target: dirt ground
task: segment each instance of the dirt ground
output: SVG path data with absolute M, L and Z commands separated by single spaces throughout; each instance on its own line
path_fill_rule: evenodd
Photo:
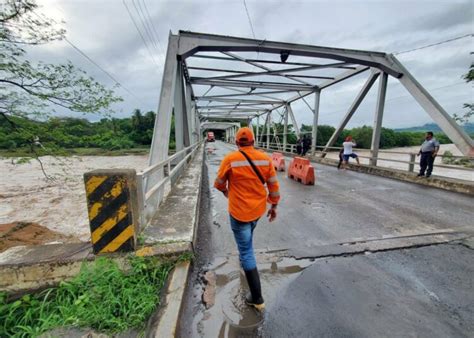
M 129 168 L 140 170 L 147 166 L 147 156 L 115 156 L 51 157 L 41 157 L 46 173 L 54 179 L 45 179 L 38 162 L 33 159 L 28 163 L 17 164 L 17 159 L 6 158 L 0 159 L 0 224 L 25 223 L 34 223 L 41 226 L 45 232 L 51 231 L 62 236 L 61 240 L 73 242 L 89 240 L 90 235 L 83 178 L 83 173 L 96 169 L 121 168 Z M 55 241 L 56 237 L 52 236 L 48 241 Z
M 34 245 L 67 242 L 71 241 L 72 236 L 67 236 L 51 230 L 38 224 L 34 223 L 17 222 L 15 223 L 0 224 L 0 252 L 1 252 L 11 247 L 22 245 Z

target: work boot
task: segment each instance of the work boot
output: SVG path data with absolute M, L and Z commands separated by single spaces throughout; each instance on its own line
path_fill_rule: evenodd
M 247 305 L 251 306 L 260 311 L 264 311 L 265 307 L 264 301 L 261 292 L 261 287 L 259 275 L 257 268 L 253 269 L 245 272 L 246 277 L 250 290 L 250 294 L 246 296 L 246 301 Z

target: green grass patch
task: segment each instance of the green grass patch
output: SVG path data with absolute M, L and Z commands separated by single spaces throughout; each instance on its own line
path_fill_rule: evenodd
M 122 269 L 113 260 L 106 258 L 99 258 L 95 262 L 83 264 L 80 274 L 70 281 L 61 283 L 58 287 L 48 289 L 36 294 L 26 295 L 16 300 L 8 300 L 6 294 L 0 294 L 0 337 L 26 337 L 35 336 L 58 327 L 74 327 L 91 328 L 100 332 L 111 334 L 119 333 L 129 329 L 143 330 L 149 317 L 160 302 L 160 291 L 164 285 L 169 273 L 174 266 L 174 262 L 163 262 L 155 258 L 132 257 L 129 261 L 130 268 Z

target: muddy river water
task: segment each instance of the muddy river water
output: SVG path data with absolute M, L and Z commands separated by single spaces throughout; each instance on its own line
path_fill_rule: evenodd
M 46 173 L 53 178 L 46 180 L 42 172 L 38 161 L 32 160 L 28 163 L 17 164 L 15 159 L 0 158 L 0 224 L 20 222 L 30 222 L 35 223 L 66 236 L 69 241 L 89 241 L 90 234 L 87 214 L 83 174 L 89 171 L 97 169 L 120 168 L 130 168 L 139 170 L 145 168 L 147 164 L 147 156 L 94 156 L 52 157 L 41 157 Z

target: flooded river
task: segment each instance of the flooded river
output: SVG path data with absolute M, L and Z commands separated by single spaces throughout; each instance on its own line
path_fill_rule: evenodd
M 130 168 L 139 170 L 145 168 L 147 164 L 147 156 L 96 156 L 52 157 L 41 157 L 46 173 L 53 179 L 46 179 L 41 170 L 40 163 L 33 159 L 28 163 L 17 164 L 16 159 L 4 158 L 0 160 L 0 171 L 1 175 L 0 184 L 0 224 L 5 224 L 21 222 L 32 222 L 51 230 L 64 235 L 67 241 L 85 241 L 89 240 L 90 235 L 83 178 L 83 173 L 96 169 L 121 168 Z

